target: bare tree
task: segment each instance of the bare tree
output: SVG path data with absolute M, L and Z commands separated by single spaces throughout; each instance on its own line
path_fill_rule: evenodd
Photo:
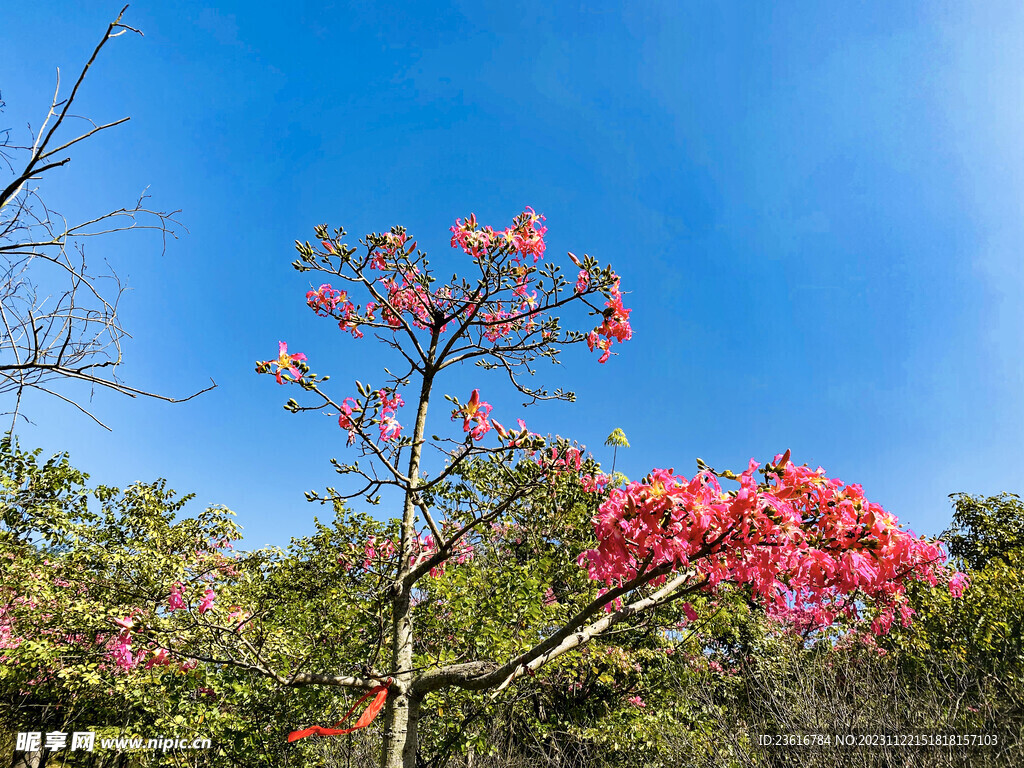
M 118 379 L 115 371 L 122 361 L 122 341 L 130 336 L 119 323 L 118 304 L 126 288 L 108 263 L 102 272 L 88 271 L 84 245 L 90 240 L 130 230 L 151 230 L 159 234 L 164 249 L 168 236 L 175 238 L 175 213 L 148 209 L 145 189 L 133 205 L 70 222 L 46 205 L 38 183 L 71 161 L 70 150 L 80 142 L 128 121 L 128 116 L 102 125 L 72 113 L 74 102 L 90 68 L 107 42 L 128 32 L 143 33 L 121 22 L 126 6 L 108 28 L 78 76 L 68 96 L 62 98 L 59 68 L 54 93 L 45 118 L 38 129 L 29 128 L 30 146 L 13 144 L 10 130 L 0 132 L 0 158 L 10 178 L 0 192 L 0 395 L 13 396 L 11 429 L 21 414 L 23 393 L 36 389 L 72 405 L 109 430 L 85 405 L 54 387 L 69 380 L 82 381 L 133 397 L 142 396 L 180 403 L 213 388 L 214 384 L 185 398 L 173 398 L 132 387 Z M 66 131 L 75 120 L 84 123 L 84 131 Z

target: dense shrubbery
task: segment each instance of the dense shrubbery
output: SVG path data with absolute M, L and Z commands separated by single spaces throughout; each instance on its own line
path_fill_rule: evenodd
M 286 743 L 287 731 L 307 722 L 330 722 L 347 708 L 330 687 L 292 687 L 231 664 L 195 661 L 230 648 L 240 622 L 253 624 L 247 641 L 280 664 L 347 666 L 381 624 L 357 608 L 365 582 L 337 557 L 371 536 L 387 539 L 387 525 L 339 509 L 337 521 L 285 550 L 234 553 L 220 546 L 236 536 L 230 513 L 215 508 L 193 519 L 177 517 L 184 502 L 159 484 L 91 489 L 63 456 L 46 462 L 3 443 L 2 607 L 0 685 L 0 726 L 5 732 L 93 730 L 106 736 L 168 734 L 210 737 L 216 749 L 187 756 L 198 765 L 366 765 L 377 759 L 379 724 L 351 736 Z M 964 598 L 953 598 L 946 589 L 917 585 L 908 595 L 916 620 L 873 642 L 844 628 L 802 634 L 770 617 L 737 588 L 663 606 L 551 664 L 493 698 L 455 689 L 436 692 L 423 704 L 420 759 L 427 766 L 555 766 L 796 765 L 793 752 L 759 747 L 757 734 L 936 731 L 996 734 L 1000 748 L 915 752 L 913 764 L 1010 765 L 1020 758 L 1022 703 L 1019 624 L 1024 583 L 1019 547 L 1009 546 L 988 557 L 962 563 L 971 584 Z M 418 664 L 444 656 L 452 632 L 471 637 L 480 657 L 498 653 L 522 631 L 552 621 L 595 588 L 565 552 L 586 547 L 593 499 L 580 491 L 569 515 L 538 514 L 549 526 L 478 542 L 473 558 L 431 579 L 419 596 Z M 1012 540 L 976 525 L 968 514 L 1002 504 L 1003 525 L 1016 526 L 1024 511 L 1016 499 L 959 499 L 953 530 L 964 550 L 983 539 Z M 168 585 L 179 584 L 184 608 L 149 615 L 149 637 L 175 633 L 166 656 L 159 643 L 119 645 L 125 621 L 148 600 L 168 603 Z M 850 756 L 832 747 L 800 751 L 799 765 L 837 765 Z M 861 765 L 908 765 L 906 751 L 876 749 Z M 131 757 L 130 765 L 183 764 L 178 757 Z M 193 582 L 199 572 L 218 597 L 211 603 Z M 62 752 L 65 765 L 90 765 L 83 753 Z M 566 588 L 547 594 L 536 586 L 554 580 Z M 123 652 L 134 654 L 132 666 L 117 663 Z

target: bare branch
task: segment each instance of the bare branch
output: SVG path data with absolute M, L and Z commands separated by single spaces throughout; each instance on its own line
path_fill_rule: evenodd
M 184 402 L 212 389 L 216 383 L 185 397 L 170 397 L 127 385 L 115 373 L 122 360 L 122 341 L 131 336 L 121 325 L 117 307 L 125 287 L 113 270 L 96 273 L 87 268 L 84 244 L 90 239 L 132 230 L 150 230 L 161 234 L 161 253 L 166 246 L 167 236 L 175 237 L 175 212 L 153 210 L 144 205 L 147 195 L 144 190 L 134 205 L 92 216 L 74 224 L 50 210 L 37 189 L 26 185 L 31 181 L 49 177 L 51 171 L 68 163 L 71 156 L 53 159 L 99 133 L 128 121 L 127 117 L 101 124 L 89 120 L 91 129 L 58 143 L 57 133 L 72 115 L 71 109 L 88 72 L 107 41 L 128 31 L 142 34 L 121 21 L 127 5 L 107 29 L 78 76 L 67 98 L 60 99 L 60 70 L 48 112 L 28 147 L 4 146 L 12 177 L 0 193 L 0 319 L 5 333 L 0 338 L 0 392 L 14 397 L 13 419 L 26 418 L 21 412 L 23 394 L 32 388 L 72 405 L 108 429 L 78 398 L 56 391 L 54 384 L 76 380 L 132 397 L 141 396 L 173 403 Z M 22 169 L 16 172 L 10 158 L 23 157 Z

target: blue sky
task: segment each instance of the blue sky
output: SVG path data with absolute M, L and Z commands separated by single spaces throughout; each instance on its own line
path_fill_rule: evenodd
M 106 433 L 64 405 L 32 399 L 33 424 L 19 428 L 23 446 L 70 451 L 74 463 L 109 485 L 166 476 L 174 488 L 235 509 L 253 547 L 308 533 L 315 512 L 302 493 L 338 482 L 327 460 L 347 457 L 343 434 L 328 417 L 282 411 L 290 392 L 253 373 L 253 361 L 272 357 L 281 338 L 339 383 L 380 380 L 385 359 L 368 341 L 354 342 L 304 308 L 310 277 L 291 270 L 293 240 L 311 238 L 315 223 L 345 226 L 354 238 L 403 223 L 428 253 L 449 260 L 448 226 L 470 212 L 500 228 L 527 204 L 547 216 L 549 257 L 586 252 L 616 266 L 633 311 L 634 338 L 606 366 L 575 352 L 544 381 L 577 391 L 577 404 L 539 408 L 527 416 L 532 429 L 574 437 L 598 450 L 613 427 L 624 429 L 633 447 L 619 454 L 619 469 L 638 477 L 656 465 L 691 474 L 695 457 L 732 469 L 790 448 L 795 458 L 855 483 L 921 533 L 938 534 L 950 519 L 949 492 L 1021 491 L 1024 438 L 1024 47 L 1024 8 L 1016 3 L 544 3 L 291 4 L 134 2 L 124 19 L 146 33 L 113 40 L 87 80 L 78 112 L 105 121 L 131 114 L 132 122 L 88 143 L 45 189 L 48 202 L 71 218 L 126 204 L 148 185 L 155 206 L 181 209 L 185 232 L 161 256 L 154 240 L 135 236 L 90 245 L 90 259 L 106 258 L 132 285 L 121 316 L 131 334 L 122 375 L 132 385 L 180 396 L 216 380 L 218 389 L 182 406 L 96 394 L 91 405 L 114 432 Z M 2 123 L 20 130 L 43 117 L 58 65 L 67 80 L 81 65 L 120 6 L 40 1 L 2 11 L 0 89 L 7 104 Z M 457 396 L 489 383 L 471 371 L 454 375 L 446 389 Z M 513 422 L 518 402 L 494 384 L 494 416 Z

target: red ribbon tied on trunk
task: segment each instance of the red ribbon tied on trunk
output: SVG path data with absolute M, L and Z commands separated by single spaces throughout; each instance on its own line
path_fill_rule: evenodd
M 361 697 L 342 719 L 330 728 L 323 728 L 315 726 L 289 733 L 287 742 L 292 742 L 312 735 L 329 736 L 345 735 L 366 727 L 372 723 L 386 702 L 389 687 L 393 681 L 389 677 L 386 682 L 371 689 Z M 373 700 L 360 716 L 353 726 L 346 728 L 337 728 L 347 721 L 359 706 L 372 696 Z

